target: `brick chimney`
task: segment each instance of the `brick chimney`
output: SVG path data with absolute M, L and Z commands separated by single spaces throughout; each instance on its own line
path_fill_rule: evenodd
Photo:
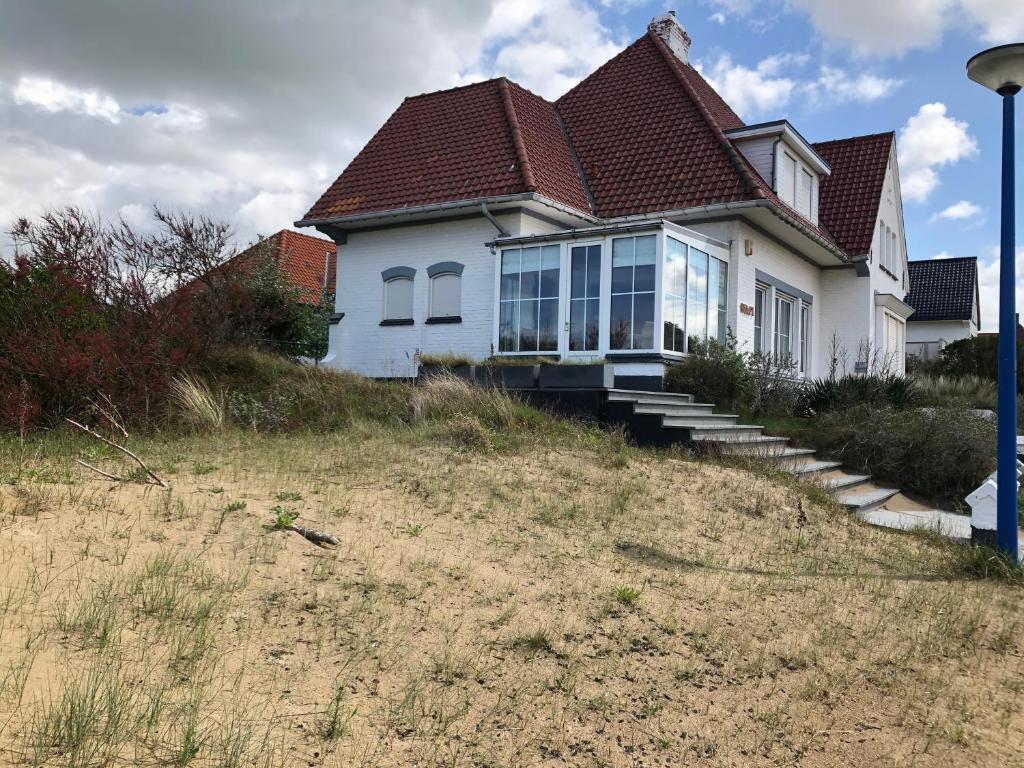
M 691 44 L 691 38 L 676 18 L 675 10 L 671 10 L 661 16 L 653 18 L 647 29 L 654 31 L 666 44 L 675 55 L 684 63 L 688 63 L 688 55 Z

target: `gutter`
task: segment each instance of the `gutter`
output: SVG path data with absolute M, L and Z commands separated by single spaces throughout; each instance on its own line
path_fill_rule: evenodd
M 854 259 L 799 220 L 776 205 L 771 199 L 761 198 L 753 200 L 713 204 L 684 209 L 677 209 L 648 214 L 638 214 L 608 219 L 609 222 L 626 222 L 654 218 L 668 219 L 685 218 L 693 219 L 705 216 L 719 216 L 740 211 L 748 211 L 765 208 L 844 263 L 854 263 L 864 259 Z
M 469 209 L 479 209 L 481 205 L 491 205 L 520 202 L 534 202 L 551 208 L 563 214 L 595 222 L 600 221 L 597 217 L 559 203 L 534 192 L 526 192 L 509 195 L 467 199 L 373 212 L 315 219 L 301 219 L 293 222 L 295 227 L 328 226 L 343 228 L 347 225 L 357 225 L 365 223 L 373 223 L 415 215 L 439 213 Z

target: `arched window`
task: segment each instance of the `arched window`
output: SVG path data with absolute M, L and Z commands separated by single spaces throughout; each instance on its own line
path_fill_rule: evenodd
M 461 278 L 464 266 L 456 262 L 441 262 L 427 267 L 427 273 L 430 279 L 429 312 L 427 323 L 461 322 Z
M 413 324 L 413 293 L 415 270 L 408 267 L 393 267 L 382 272 L 382 278 L 384 282 L 383 305 L 383 315 L 382 324 Z

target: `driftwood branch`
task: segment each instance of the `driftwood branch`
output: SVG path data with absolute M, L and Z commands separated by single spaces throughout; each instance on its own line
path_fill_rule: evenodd
M 302 526 L 292 524 L 285 528 L 297 533 L 318 546 L 323 546 L 327 544 L 336 545 L 340 543 L 338 538 L 331 534 L 324 532 L 318 531 Z
M 168 484 L 154 473 L 145 463 L 140 457 L 125 447 L 114 442 L 88 427 L 68 418 L 64 420 L 74 427 L 109 446 L 120 451 L 133 460 L 144 470 L 149 478 L 157 485 L 164 488 L 169 488 Z
M 106 472 L 80 459 L 76 459 L 76 462 L 80 465 L 109 479 L 120 482 L 127 482 L 126 478 Z

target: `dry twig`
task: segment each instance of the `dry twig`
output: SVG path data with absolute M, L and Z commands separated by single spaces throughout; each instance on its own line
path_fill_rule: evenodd
M 145 463 L 140 457 L 125 447 L 114 442 L 88 427 L 68 418 L 64 420 L 74 427 L 109 446 L 118 450 L 137 462 L 154 484 L 164 488 L 169 488 L 168 484 L 154 473 Z M 114 479 L 123 480 L 125 479 L 110 475 L 80 461 L 79 463 L 89 467 L 91 469 Z
M 331 534 L 292 524 L 286 528 L 297 533 L 318 546 L 322 546 L 326 544 L 337 545 L 340 543 L 338 538 Z

